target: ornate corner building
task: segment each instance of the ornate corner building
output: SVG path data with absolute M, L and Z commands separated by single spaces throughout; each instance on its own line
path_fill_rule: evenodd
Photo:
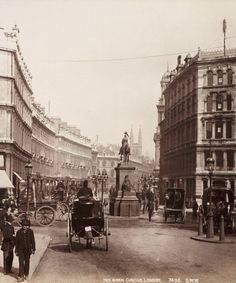
M 158 121 L 157 130 L 154 136 L 154 140 L 156 147 L 156 167 L 160 166 L 160 180 L 162 189 L 170 186 L 181 186 L 185 188 L 188 203 L 190 206 L 193 196 L 201 198 L 203 191 L 208 185 L 208 173 L 206 161 L 210 155 L 215 159 L 215 166 L 213 174 L 213 186 L 219 186 L 230 187 L 235 193 L 236 171 L 235 163 L 236 155 L 236 125 L 235 121 L 236 115 L 236 49 L 227 50 L 225 57 L 223 51 L 209 52 L 199 51 L 193 58 L 188 54 L 182 63 L 179 55 L 176 69 L 166 72 L 163 76 L 161 82 L 162 93 L 161 98 L 157 106 L 158 112 Z

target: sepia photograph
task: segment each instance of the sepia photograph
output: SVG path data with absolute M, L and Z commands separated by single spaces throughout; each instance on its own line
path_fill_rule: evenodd
M 0 0 L 0 282 L 65 283 L 236 283 L 236 39 L 236 1 L 230 0 Z

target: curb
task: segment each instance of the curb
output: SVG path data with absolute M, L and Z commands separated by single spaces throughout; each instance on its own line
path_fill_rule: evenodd
M 36 234 L 35 236 L 36 246 L 36 252 L 35 254 L 31 256 L 31 262 L 29 276 L 29 278 L 30 280 L 33 274 L 40 262 L 42 258 L 48 247 L 51 240 L 51 237 L 47 235 L 40 234 Z M 37 237 L 41 237 L 40 243 L 38 246 L 37 243 Z
M 36 251 L 34 255 L 31 255 L 30 262 L 29 280 L 32 276 L 40 262 L 43 256 L 46 251 L 51 240 L 50 236 L 38 233 L 35 233 Z M 19 266 L 18 259 L 18 257 L 14 255 L 13 264 L 14 274 L 9 276 L 6 276 L 2 273 L 0 273 L 0 282 L 11 283 L 16 282 L 16 277 Z M 2 255 L 0 255 L 0 266 L 4 266 L 2 264 Z
M 231 244 L 235 243 L 234 241 L 226 239 L 223 241 L 218 240 L 220 239 L 214 238 L 206 238 L 206 236 L 204 235 L 202 236 L 198 235 L 200 236 L 195 236 L 189 237 L 192 239 L 198 241 L 206 242 L 210 243 L 223 244 Z

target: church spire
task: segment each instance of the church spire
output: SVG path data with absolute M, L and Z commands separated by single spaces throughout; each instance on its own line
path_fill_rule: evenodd
M 131 146 L 134 142 L 133 128 L 131 125 L 130 136 L 130 144 Z
M 142 136 L 141 127 L 139 127 L 138 141 L 139 146 L 142 146 Z

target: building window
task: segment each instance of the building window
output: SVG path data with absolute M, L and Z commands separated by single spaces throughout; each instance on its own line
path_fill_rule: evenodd
M 212 137 L 212 122 L 206 122 L 206 137 L 207 139 L 211 139 Z
M 217 94 L 216 99 L 216 110 L 218 111 L 222 111 L 223 109 L 223 96 L 221 94 Z
M 231 95 L 227 95 L 227 109 L 228 111 L 232 110 L 232 99 Z
M 215 151 L 216 161 L 216 166 L 222 168 L 223 166 L 223 151 Z
M 210 96 L 207 96 L 207 112 L 211 112 L 212 110 L 212 95 L 208 95 Z
M 5 154 L 4 153 L 0 153 L 0 169 L 5 169 Z
M 207 74 L 208 87 L 209 86 L 213 86 L 213 72 L 212 71 L 208 71 Z
M 232 69 L 228 69 L 227 72 L 227 83 L 231 85 L 232 83 L 233 85 L 233 73 Z
M 221 120 L 217 120 L 215 123 L 215 138 L 219 139 L 223 137 L 223 122 Z
M 218 85 L 222 85 L 223 83 L 223 71 L 222 70 L 218 70 L 217 73 L 217 79 Z
M 232 122 L 230 121 L 226 121 L 226 138 L 232 138 Z
M 227 163 L 228 169 L 233 169 L 234 167 L 234 151 L 230 150 L 228 150 L 227 153 Z
M 205 163 L 205 167 L 207 167 L 207 158 L 211 157 L 211 153 L 210 150 L 206 150 L 205 152 L 204 150 L 204 157 Z

